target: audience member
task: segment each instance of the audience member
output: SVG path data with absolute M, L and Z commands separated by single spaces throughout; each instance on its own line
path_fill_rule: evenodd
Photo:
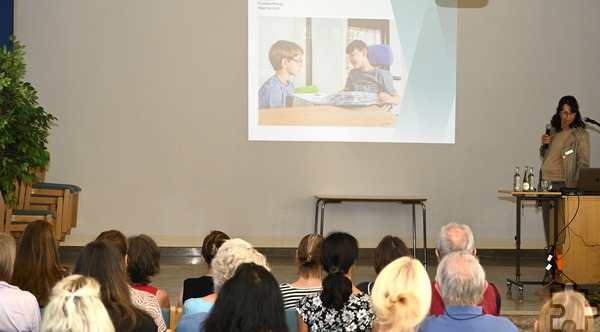
M 454 252 L 463 251 L 475 255 L 477 252 L 473 234 L 469 226 L 465 224 L 450 223 L 442 227 L 436 241 L 436 248 L 435 253 L 439 263 L 447 254 Z M 485 290 L 481 304 L 484 314 L 500 315 L 501 303 L 501 298 L 499 290 L 497 286 L 486 281 L 485 284 Z M 430 311 L 430 315 L 444 315 L 444 305 L 439 292 L 435 285 L 435 282 L 432 282 L 432 302 Z
M 160 251 L 155 241 L 149 236 L 145 234 L 129 237 L 128 252 L 127 273 L 132 285 L 130 286 L 135 289 L 148 292 L 156 296 L 161 308 L 170 308 L 169 296 L 166 290 L 157 288 L 150 285 L 152 278 L 160 272 Z
M 164 330 L 166 327 L 158 299 L 153 295 L 147 292 L 135 289 L 130 287 L 131 296 L 131 300 L 133 304 L 144 311 L 151 316 L 160 330 Z M 117 249 L 119 254 L 119 259 L 123 264 L 125 270 L 129 262 L 127 254 L 128 248 L 128 240 L 124 234 L 117 230 L 109 230 L 101 233 L 95 240 L 102 240 L 107 242 Z
M 191 298 L 184 302 L 183 311 L 184 319 L 186 315 L 210 311 L 218 297 L 219 292 L 224 283 L 233 276 L 238 266 L 243 263 L 254 263 L 262 266 L 270 270 L 265 256 L 260 253 L 247 242 L 239 238 L 235 238 L 224 242 L 217 252 L 212 262 L 213 277 L 214 285 L 214 293 L 201 298 Z
M 226 240 L 230 239 L 228 235 L 220 231 L 214 230 L 204 238 L 201 250 L 201 256 L 203 260 L 207 265 L 209 270 L 206 275 L 195 278 L 189 278 L 184 280 L 178 301 L 178 306 L 182 306 L 185 301 L 190 298 L 200 298 L 213 293 L 213 288 L 214 284 L 213 281 L 211 263 L 218 250 Z
M 100 288 L 100 284 L 93 278 L 80 275 L 73 275 L 63 279 L 56 284 L 52 291 L 49 302 L 44 311 L 41 329 L 41 332 L 111 332 L 115 331 L 113 324 L 107 311 L 101 299 Z
M 321 293 L 308 295 L 299 301 L 297 308 L 298 316 L 297 323 L 299 332 L 310 331 L 371 331 L 375 316 L 371 307 L 371 300 L 368 294 L 361 293 L 352 283 L 352 274 L 358 255 L 358 242 L 351 234 L 340 232 L 333 232 L 324 239 L 321 254 L 321 261 L 323 268 L 329 273 L 323 280 L 323 288 Z
M 410 251 L 404 242 L 399 238 L 395 236 L 387 235 L 380 242 L 376 248 L 374 259 L 374 269 L 376 274 L 379 274 L 381 270 L 391 262 L 401 257 L 407 256 L 412 257 Z M 363 282 L 355 286 L 364 293 L 370 294 L 373 286 L 375 282 Z
M 589 332 L 594 331 L 594 318 L 593 311 L 585 297 L 579 292 L 567 291 L 553 294 L 550 300 L 543 305 L 540 311 L 539 319 L 535 323 L 535 332 L 541 332 L 566 331 L 572 331 Z
M 431 301 L 431 288 L 429 276 L 423 265 L 416 259 L 411 258 L 407 255 L 389 263 L 378 275 L 371 295 L 373 308 L 378 319 L 373 331 L 392 331 L 413 332 L 417 330 L 417 326 L 428 314 Z
M 233 277 L 226 281 L 220 291 L 214 306 L 203 325 L 201 331 L 210 331 L 231 332 L 288 331 L 287 325 L 283 308 L 283 300 L 278 288 L 277 282 L 273 275 L 264 267 L 253 263 L 243 263 L 237 269 Z M 197 325 L 186 328 L 179 324 L 177 332 L 198 331 Z
M 484 314 L 480 305 L 485 288 L 485 273 L 475 256 L 469 253 L 462 251 L 451 253 L 444 257 L 438 266 L 436 275 L 437 287 L 445 304 L 445 315 L 430 316 L 424 320 L 419 329 L 423 332 L 436 331 L 483 331 L 488 330 L 497 332 L 510 331 L 517 331 L 517 327 L 507 318 Z
M 40 310 L 35 296 L 29 292 L 21 290 L 17 287 L 10 284 L 13 272 L 14 263 L 16 254 L 16 246 L 14 238 L 9 235 L 4 233 L 0 233 L 0 331 L 10 332 L 31 331 L 31 332 L 38 331 L 40 323 Z
M 101 298 L 117 331 L 145 331 L 143 332 L 165 331 L 164 319 L 161 328 L 157 325 L 150 315 L 132 303 L 132 289 L 128 283 L 123 260 L 116 247 L 105 241 L 101 240 L 96 240 L 86 245 L 82 250 L 76 262 L 75 269 L 75 273 L 95 278 L 101 286 Z
M 307 295 L 320 292 L 322 288 L 322 283 L 321 276 L 322 268 L 320 263 L 321 251 L 323 236 L 316 234 L 310 234 L 303 237 L 296 251 L 294 260 L 297 267 L 298 280 L 292 283 L 284 283 L 279 285 L 283 298 L 285 309 L 291 309 L 295 308 L 301 298 Z
M 41 309 L 45 306 L 49 299 L 49 294 L 54 285 L 65 276 L 71 274 L 67 267 L 61 267 L 58 251 L 58 246 L 53 227 L 50 223 L 42 220 L 38 220 L 31 223 L 27 226 L 22 234 L 17 247 L 12 283 L 21 289 L 31 292 L 36 298 Z

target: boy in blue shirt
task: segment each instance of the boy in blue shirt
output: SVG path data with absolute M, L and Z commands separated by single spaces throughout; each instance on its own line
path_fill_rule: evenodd
M 362 40 L 354 40 L 347 46 L 346 51 L 349 61 L 354 68 L 350 71 L 343 91 L 361 91 L 375 93 L 381 101 L 390 104 L 396 105 L 400 104 L 401 99 L 393 84 L 393 76 L 387 71 L 379 69 L 371 65 L 368 55 L 368 47 Z
M 287 106 L 286 101 L 287 97 L 292 97 L 294 90 L 294 85 L 290 78 L 292 76 L 297 76 L 300 72 L 303 60 L 303 50 L 298 44 L 288 41 L 280 40 L 271 46 L 269 53 L 269 59 L 272 66 L 275 71 L 275 75 L 268 79 L 262 86 L 259 91 L 259 109 L 270 108 L 282 108 Z

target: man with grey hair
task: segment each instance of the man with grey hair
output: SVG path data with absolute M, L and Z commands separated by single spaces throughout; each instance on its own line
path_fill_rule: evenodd
M 435 251 L 438 262 L 449 253 L 459 251 L 464 251 L 473 255 L 476 255 L 475 243 L 473 234 L 469 226 L 465 224 L 449 223 L 441 228 L 436 243 L 436 249 Z
M 439 262 L 447 255 L 454 252 L 465 252 L 469 254 L 476 255 L 475 243 L 473 234 L 469 226 L 465 224 L 451 223 L 442 227 L 436 241 L 436 256 Z M 478 304 L 483 308 L 483 314 L 500 315 L 501 299 L 500 293 L 496 285 L 486 282 L 485 281 L 483 297 Z M 432 301 L 430 309 L 430 315 L 444 315 L 444 309 L 445 303 L 442 299 L 434 281 L 432 283 Z
M 469 253 L 462 251 L 451 253 L 444 257 L 438 266 L 436 278 L 437 287 L 445 304 L 445 315 L 435 316 L 430 316 L 423 321 L 418 331 L 424 332 L 435 331 L 453 332 L 483 331 L 488 330 L 498 332 L 511 331 L 517 331 L 517 327 L 505 317 L 498 317 L 493 315 L 485 314 L 479 304 L 482 299 L 486 284 L 484 271 L 476 257 Z

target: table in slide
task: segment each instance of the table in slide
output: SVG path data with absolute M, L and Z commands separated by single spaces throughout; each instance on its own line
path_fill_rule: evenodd
M 350 107 L 332 106 L 304 106 L 280 108 L 262 109 L 259 110 L 259 126 L 330 126 L 394 128 L 397 120 L 397 115 L 393 114 L 389 112 L 389 107 L 375 105 L 369 106 L 354 106 Z

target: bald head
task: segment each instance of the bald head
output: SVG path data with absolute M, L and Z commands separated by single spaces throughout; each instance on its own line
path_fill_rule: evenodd
M 453 252 L 463 251 L 475 255 L 476 253 L 473 234 L 469 226 L 464 224 L 451 223 L 442 227 L 438 236 L 436 243 L 436 255 L 439 261 L 447 255 Z

